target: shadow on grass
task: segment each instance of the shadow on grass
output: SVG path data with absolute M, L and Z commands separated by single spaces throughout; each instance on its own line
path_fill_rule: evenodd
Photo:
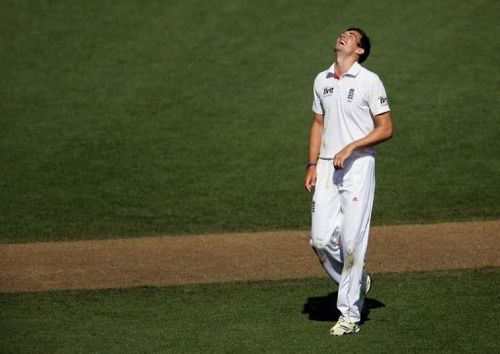
M 316 321 L 325 321 L 332 322 L 336 321 L 340 315 L 340 313 L 336 307 L 338 292 L 333 292 L 326 296 L 314 297 L 309 297 L 303 307 L 302 314 L 308 314 L 309 320 Z M 369 316 L 370 310 L 385 307 L 385 304 L 375 299 L 367 297 L 364 302 L 361 318 L 361 324 L 369 320 Z

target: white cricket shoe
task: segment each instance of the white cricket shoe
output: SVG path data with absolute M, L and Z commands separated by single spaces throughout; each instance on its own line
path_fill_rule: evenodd
M 360 331 L 360 329 L 359 325 L 355 322 L 351 322 L 342 316 L 340 316 L 336 324 L 331 328 L 330 333 L 332 335 L 339 336 L 347 334 L 352 334 L 356 333 Z

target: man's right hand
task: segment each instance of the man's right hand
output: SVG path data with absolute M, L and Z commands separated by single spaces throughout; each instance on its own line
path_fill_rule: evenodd
M 311 192 L 313 187 L 315 186 L 317 177 L 316 170 L 316 166 L 309 166 L 307 170 L 307 172 L 305 180 L 305 187 L 308 192 Z

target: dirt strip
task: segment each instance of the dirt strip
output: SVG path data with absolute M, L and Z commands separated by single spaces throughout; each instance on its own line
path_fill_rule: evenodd
M 82 289 L 115 288 L 151 285 L 161 286 L 179 284 L 246 280 L 298 278 L 325 275 L 308 245 L 308 231 L 280 231 L 273 232 L 171 237 L 153 237 L 95 241 L 59 242 L 0 245 L 0 292 L 44 291 L 58 289 Z M 396 272 L 422 270 L 492 267 L 500 267 L 500 220 L 484 222 L 450 223 L 423 225 L 380 226 L 372 228 L 366 266 L 369 272 Z

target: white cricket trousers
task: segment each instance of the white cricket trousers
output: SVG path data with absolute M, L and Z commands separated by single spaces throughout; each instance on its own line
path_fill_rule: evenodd
M 310 242 L 322 265 L 330 277 L 339 285 L 337 307 L 343 316 L 354 322 L 360 322 L 364 297 L 361 293 L 362 287 L 366 280 L 366 275 L 364 271 L 364 264 L 369 235 L 370 220 L 374 197 L 375 185 L 375 158 L 371 156 L 352 157 L 345 161 L 343 169 L 335 170 L 332 160 L 318 159 L 317 170 L 317 178 L 312 203 L 312 217 L 311 238 Z

